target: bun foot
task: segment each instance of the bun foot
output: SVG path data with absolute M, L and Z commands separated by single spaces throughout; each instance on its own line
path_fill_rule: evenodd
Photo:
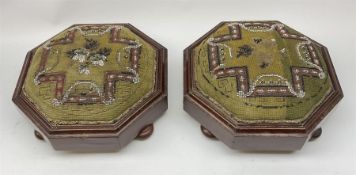
M 149 125 L 144 126 L 140 131 L 136 137 L 138 139 L 145 139 L 149 137 L 153 134 L 154 128 L 153 124 L 149 124 Z
M 44 138 L 41 133 L 36 130 L 34 130 L 34 134 L 36 138 L 40 140 L 44 140 Z
M 209 138 L 216 138 L 210 131 L 203 126 L 201 124 L 201 130 L 204 135 Z
M 322 133 L 322 128 L 319 128 L 313 131 L 309 140 L 310 141 L 312 141 L 320 137 Z

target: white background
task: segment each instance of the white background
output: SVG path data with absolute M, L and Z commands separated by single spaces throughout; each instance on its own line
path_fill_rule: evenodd
M 255 0 L 233 1 L 190 1 L 186 0 L 174 1 L 140 1 L 136 0 L 114 1 L 86 0 L 82 1 L 66 0 L 40 0 L 34 1 L 16 0 L 0 1 L 0 171 L 0 175 L 15 174 L 87 174 L 195 174 L 284 174 L 313 175 L 342 174 L 349 175 L 356 174 L 356 118 L 355 114 L 356 80 L 356 5 L 355 1 L 338 0 L 334 1 L 288 0 L 268 0 L 259 2 Z M 283 22 L 328 47 L 341 84 L 344 91 L 345 97 L 323 123 L 323 136 L 316 141 L 307 143 L 301 151 L 290 153 L 248 153 L 231 150 L 221 142 L 207 139 L 200 132 L 199 124 L 183 111 L 183 49 L 196 40 L 221 21 L 226 20 L 267 20 L 274 19 Z M 169 71 L 169 109 L 155 124 L 155 132 L 148 140 L 131 142 L 128 146 L 115 153 L 75 153 L 54 151 L 49 143 L 43 142 L 34 138 L 32 125 L 10 100 L 24 60 L 26 52 L 74 23 L 113 23 L 129 22 L 156 40 L 168 49 Z

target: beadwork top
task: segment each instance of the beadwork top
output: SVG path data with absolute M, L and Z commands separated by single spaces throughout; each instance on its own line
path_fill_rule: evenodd
M 109 25 L 75 25 L 65 30 L 38 47 L 34 53 L 27 73 L 23 87 L 23 92 L 34 105 L 52 125 L 91 124 L 113 123 L 117 121 L 139 103 L 152 94 L 155 88 L 156 78 L 157 55 L 155 48 L 125 25 L 107 24 Z
M 249 123 L 264 122 L 284 122 L 297 123 L 305 120 L 316 107 L 320 105 L 333 88 L 320 45 L 304 35 L 277 21 L 264 21 L 260 22 L 227 22 L 222 24 L 204 38 L 196 47 L 192 48 L 192 58 L 193 88 L 199 96 L 218 106 L 216 110 L 230 116 L 235 120 Z

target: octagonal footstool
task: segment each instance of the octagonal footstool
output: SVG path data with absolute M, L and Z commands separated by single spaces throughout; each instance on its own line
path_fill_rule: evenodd
M 80 25 L 74 25 L 65 30 L 28 52 L 13 98 L 15 103 L 36 126 L 35 135 L 40 139 L 47 139 L 56 150 L 87 151 L 108 151 L 117 150 L 128 144 L 133 138 L 145 138 L 151 135 L 153 131 L 153 123 L 167 108 L 167 50 L 162 46 L 130 24 L 84 24 Z
M 201 124 L 201 130 L 206 136 L 217 138 L 233 149 L 249 151 L 291 151 L 301 149 L 307 140 L 312 140 L 320 136 L 322 131 L 319 124 L 330 111 L 342 98 L 343 94 L 326 47 L 282 23 L 277 21 L 244 21 L 232 22 L 222 22 L 187 48 L 184 52 L 184 109 Z

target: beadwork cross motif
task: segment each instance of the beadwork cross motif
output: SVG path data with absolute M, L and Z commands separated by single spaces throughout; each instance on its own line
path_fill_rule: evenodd
M 55 89 L 53 103 L 55 105 L 61 105 L 67 103 L 87 104 L 102 103 L 109 105 L 114 101 L 115 85 L 116 81 L 124 81 L 132 83 L 139 83 L 139 61 L 141 49 L 141 44 L 137 41 L 132 40 L 121 37 L 119 34 L 122 26 L 92 25 L 85 26 L 78 26 L 68 29 L 67 35 L 65 37 L 48 41 L 43 47 L 40 64 L 36 75 L 33 82 L 37 85 L 44 83 L 55 83 Z M 68 89 L 64 89 L 64 85 L 66 78 L 66 74 L 62 72 L 49 72 L 54 68 L 47 65 L 49 54 L 55 50 L 53 46 L 62 45 L 68 45 L 73 44 L 78 33 L 84 36 L 102 35 L 107 33 L 110 32 L 110 36 L 109 40 L 110 44 L 121 44 L 128 45 L 124 48 L 129 51 L 129 59 L 130 65 L 127 69 L 127 71 L 120 71 L 114 70 L 105 72 L 103 88 L 100 88 L 95 82 L 88 80 L 76 80 Z M 83 48 L 78 48 L 69 50 L 65 53 L 72 61 L 80 63 L 78 70 L 80 74 L 90 74 L 89 65 L 99 66 L 104 66 L 105 62 L 108 58 L 111 52 L 111 48 L 99 48 L 98 42 L 92 39 L 86 39 L 86 42 Z M 73 91 L 76 87 L 81 85 L 89 86 L 92 93 L 88 94 L 86 93 L 74 94 Z
M 272 97 L 295 96 L 301 98 L 305 96 L 303 84 L 303 77 L 306 76 L 323 79 L 325 75 L 324 71 L 321 66 L 319 58 L 316 52 L 315 46 L 310 39 L 302 35 L 292 34 L 285 28 L 283 24 L 267 22 L 248 22 L 244 23 L 230 23 L 228 26 L 229 30 L 229 34 L 220 35 L 215 37 L 209 38 L 207 42 L 208 46 L 208 53 L 209 71 L 219 79 L 230 77 L 235 77 L 237 84 L 237 96 L 242 97 L 255 97 L 259 96 Z M 226 41 L 238 41 L 242 39 L 241 28 L 245 29 L 251 32 L 277 32 L 281 38 L 295 40 L 299 41 L 295 48 L 300 59 L 311 67 L 304 67 L 296 65 L 290 65 L 290 71 L 292 79 L 291 82 L 281 75 L 275 74 L 262 74 L 257 77 L 257 79 L 251 82 L 248 75 L 249 71 L 248 67 L 246 66 L 225 67 L 224 63 L 222 60 L 220 46 L 229 47 L 230 57 L 232 56 L 231 49 L 227 44 L 222 43 Z M 255 50 L 248 45 L 244 45 L 238 48 L 237 58 L 248 57 Z M 262 81 L 265 77 L 273 78 L 282 83 L 278 85 L 271 85 Z M 261 69 L 263 69 L 269 66 L 268 58 L 259 65 Z M 280 50 L 280 52 L 282 57 L 286 57 L 287 53 L 285 48 Z M 255 44 L 260 44 L 264 40 L 258 39 L 251 41 Z M 272 43 L 275 42 L 272 38 Z

